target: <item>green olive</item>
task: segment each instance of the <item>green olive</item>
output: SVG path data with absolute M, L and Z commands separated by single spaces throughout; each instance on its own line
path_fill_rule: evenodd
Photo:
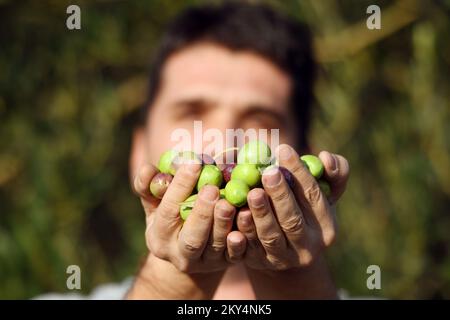
M 257 140 L 248 143 L 243 146 L 240 150 L 238 154 L 238 164 L 253 164 L 259 166 L 266 166 L 270 164 L 271 158 L 271 150 L 269 146 L 264 142 Z
M 190 214 L 193 208 L 198 195 L 196 194 L 194 194 L 187 198 L 184 202 L 180 204 L 180 214 L 181 218 L 185 221 Z
M 199 190 L 205 185 L 214 185 L 218 187 L 220 187 L 223 181 L 223 178 L 221 170 L 216 166 L 214 165 L 206 165 L 202 168 L 196 187 L 197 191 L 201 191 Z
M 186 220 L 192 211 L 193 208 L 189 206 L 182 206 L 180 209 L 180 215 L 183 221 L 187 221 Z
M 163 173 L 170 173 L 170 168 L 173 160 L 177 155 L 178 153 L 174 150 L 168 150 L 162 154 L 159 161 L 158 166 L 159 171 Z
M 317 179 L 318 179 L 322 176 L 324 169 L 324 167 L 321 161 L 317 156 L 311 155 L 304 155 L 299 158 L 304 162 L 304 163 L 307 167 L 312 175 Z
M 233 170 L 231 175 L 231 179 L 234 180 L 240 180 L 245 182 L 250 188 L 254 188 L 255 187 L 261 183 L 261 173 L 260 171 L 255 164 L 238 164 Z
M 245 205 L 247 202 L 247 195 L 249 191 L 249 189 L 248 185 L 244 182 L 240 180 L 235 179 L 231 179 L 227 184 L 225 188 L 225 197 L 228 202 L 237 207 L 241 207 Z

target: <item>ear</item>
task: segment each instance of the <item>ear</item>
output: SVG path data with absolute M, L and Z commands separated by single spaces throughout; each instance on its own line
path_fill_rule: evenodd
M 129 161 L 129 174 L 130 182 L 133 183 L 133 180 L 141 166 L 149 161 L 148 156 L 146 139 L 145 130 L 145 126 L 138 126 L 133 129 L 131 145 L 131 149 Z

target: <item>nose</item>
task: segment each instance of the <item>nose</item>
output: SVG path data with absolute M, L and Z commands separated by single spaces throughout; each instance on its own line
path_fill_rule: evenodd
M 222 108 L 218 108 L 203 124 L 203 152 L 218 157 L 215 161 L 222 162 L 228 162 L 236 157 L 232 151 L 224 154 L 219 158 L 219 154 L 223 151 L 234 147 L 235 142 L 233 138 L 234 130 L 239 128 L 239 113 L 229 108 L 224 107 Z

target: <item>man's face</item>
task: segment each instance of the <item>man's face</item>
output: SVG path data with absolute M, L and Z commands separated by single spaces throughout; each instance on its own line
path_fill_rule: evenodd
M 158 94 L 148 114 L 147 124 L 145 132 L 146 153 L 145 160 L 156 165 L 160 155 L 165 151 L 176 145 L 177 141 L 171 141 L 171 134 L 177 129 L 187 129 L 193 138 L 194 121 L 202 121 L 203 131 L 212 128 L 220 129 L 225 140 L 225 129 L 270 129 L 280 129 L 279 134 L 280 143 L 296 144 L 294 125 L 288 106 L 291 90 L 291 81 L 288 75 L 269 61 L 254 53 L 243 51 L 231 51 L 224 47 L 207 43 L 200 43 L 186 48 L 174 54 L 167 60 L 163 69 L 162 79 Z M 210 142 L 204 140 L 203 147 Z

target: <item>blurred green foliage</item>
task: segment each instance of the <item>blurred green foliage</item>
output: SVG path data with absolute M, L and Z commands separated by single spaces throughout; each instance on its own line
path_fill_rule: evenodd
M 67 292 L 65 267 L 74 263 L 81 267 L 83 293 L 102 283 L 120 280 L 135 273 L 145 252 L 143 213 L 137 200 L 130 191 L 127 165 L 133 113 L 144 101 L 147 75 L 151 54 L 166 22 L 183 8 L 199 1 L 1 1 L 0 8 L 0 298 L 28 298 L 49 291 Z M 330 250 L 329 259 L 337 284 L 351 295 L 373 295 L 394 298 L 450 298 L 450 85 L 450 46 L 448 34 L 450 27 L 450 5 L 448 1 L 377 1 L 382 10 L 382 30 L 370 31 L 365 27 L 366 9 L 373 1 L 334 0 L 268 1 L 279 9 L 307 22 L 315 34 L 321 68 L 316 90 L 315 119 L 312 138 L 314 150 L 326 149 L 345 155 L 350 161 L 352 170 L 347 192 L 338 207 L 340 234 L 337 244 Z M 82 9 L 82 31 L 68 31 L 65 25 L 67 5 L 77 3 Z M 366 267 L 372 264 L 380 265 L 382 273 L 382 291 L 369 291 L 366 286 Z

